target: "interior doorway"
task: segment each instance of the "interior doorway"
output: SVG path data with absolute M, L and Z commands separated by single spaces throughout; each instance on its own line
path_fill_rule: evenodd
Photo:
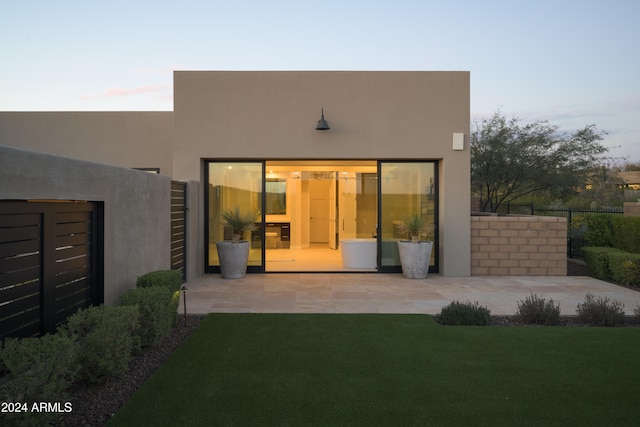
M 325 243 L 331 247 L 331 229 L 336 227 L 331 224 L 335 217 L 335 200 L 335 195 L 332 196 L 332 190 L 335 186 L 335 179 L 329 179 L 325 180 L 313 180 L 309 181 L 308 189 L 309 193 L 309 216 L 310 244 L 319 243 Z

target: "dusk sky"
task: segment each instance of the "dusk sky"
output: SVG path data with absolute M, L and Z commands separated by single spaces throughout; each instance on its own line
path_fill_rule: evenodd
M 477 120 L 499 110 L 508 117 L 516 116 L 527 122 L 544 119 L 570 132 L 592 123 L 607 134 L 604 144 L 610 148 L 609 155 L 640 163 L 640 0 L 554 0 L 366 1 L 243 1 L 147 1 L 1 0 L 0 5 L 0 43 L 2 54 L 0 73 L 0 111 L 161 111 L 173 109 L 173 70 L 462 70 L 471 72 L 471 120 Z

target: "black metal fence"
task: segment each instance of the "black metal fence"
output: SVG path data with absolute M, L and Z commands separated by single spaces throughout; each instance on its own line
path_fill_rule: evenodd
M 586 231 L 585 217 L 591 215 L 600 214 L 623 215 L 624 211 L 623 207 L 617 208 L 579 209 L 567 208 L 538 208 L 531 204 L 515 204 L 507 203 L 504 209 L 501 213 L 514 215 L 533 215 L 563 217 L 567 218 L 567 224 L 568 228 L 567 233 L 568 240 L 567 245 L 567 256 L 570 258 L 582 258 L 580 248 L 590 245 L 585 237 Z

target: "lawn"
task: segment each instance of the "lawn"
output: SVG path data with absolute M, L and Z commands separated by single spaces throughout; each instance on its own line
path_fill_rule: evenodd
M 212 426 L 225 425 L 248 426 L 428 426 L 539 426 L 638 425 L 640 421 L 640 328 L 530 327 L 449 327 L 437 325 L 428 315 L 210 314 L 166 362 L 112 419 L 109 426 Z

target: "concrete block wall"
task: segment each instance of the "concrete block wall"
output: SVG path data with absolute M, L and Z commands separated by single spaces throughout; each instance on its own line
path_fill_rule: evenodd
M 640 216 L 640 202 L 624 202 L 624 215 L 627 216 Z
M 567 225 L 566 218 L 558 217 L 532 216 L 471 216 L 471 275 L 546 276 L 567 276 Z

